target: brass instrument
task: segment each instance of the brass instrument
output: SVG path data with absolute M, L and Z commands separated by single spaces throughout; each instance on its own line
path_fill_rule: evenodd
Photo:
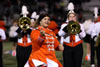
M 99 34 L 95 43 L 95 47 L 99 47 L 98 46 L 100 43 L 100 34 Z
M 73 21 L 69 21 L 69 24 L 68 22 L 67 28 L 68 32 L 74 35 L 80 32 L 80 26 L 78 22 Z
M 23 30 L 26 30 L 30 28 L 31 23 L 30 18 L 26 17 L 23 17 L 19 19 L 19 23 L 18 23 L 20 28 Z

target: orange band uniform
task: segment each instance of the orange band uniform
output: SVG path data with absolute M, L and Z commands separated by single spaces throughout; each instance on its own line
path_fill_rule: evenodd
M 56 38 L 55 34 L 50 30 L 48 28 L 46 29 L 43 28 L 42 30 L 46 32 L 44 40 L 44 42 L 40 42 L 38 39 L 40 36 L 40 31 L 39 30 L 41 30 L 41 27 L 38 27 L 38 30 L 34 30 L 33 30 L 31 34 L 32 44 L 32 52 L 30 56 L 29 61 L 30 67 L 35 67 L 32 61 L 32 59 L 34 59 L 44 62 L 46 65 L 47 63 L 47 62 L 46 58 L 50 58 L 49 59 L 54 61 L 55 62 L 60 66 L 58 67 L 64 67 L 62 65 L 58 60 L 55 55 L 55 48 L 57 48 L 59 44 L 58 40 Z

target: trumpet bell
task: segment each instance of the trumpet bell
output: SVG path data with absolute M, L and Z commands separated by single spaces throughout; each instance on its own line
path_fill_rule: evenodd
M 70 21 L 69 22 L 67 26 L 67 29 L 69 33 L 74 35 L 79 33 L 80 31 L 80 26 L 78 22 Z
M 26 30 L 30 28 L 31 23 L 30 18 L 26 17 L 23 17 L 19 19 L 19 23 L 18 23 L 20 28 Z

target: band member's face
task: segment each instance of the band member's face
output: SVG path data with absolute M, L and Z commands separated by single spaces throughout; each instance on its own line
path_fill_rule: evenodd
M 30 26 L 33 27 L 35 26 L 36 21 L 33 22 L 32 21 Z
M 71 21 L 73 20 L 74 21 L 78 20 L 76 19 L 76 15 L 73 13 L 72 13 L 68 16 L 68 20 Z
M 16 21 L 12 24 L 15 26 L 17 26 L 17 22 Z
M 46 26 L 47 28 L 50 23 L 50 18 L 47 16 L 43 18 L 40 22 L 40 24 L 41 26 L 46 28 Z

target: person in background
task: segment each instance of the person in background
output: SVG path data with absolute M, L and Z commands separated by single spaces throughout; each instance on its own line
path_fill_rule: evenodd
M 81 67 L 83 55 L 83 44 L 82 46 L 83 40 L 82 39 L 84 38 L 86 34 L 82 24 L 79 24 L 78 20 L 77 22 L 77 14 L 72 10 L 74 9 L 70 9 L 69 13 L 67 15 L 67 21 L 69 21 L 61 25 L 61 28 L 59 32 L 58 31 L 58 35 L 64 38 L 63 41 L 64 48 L 63 55 L 63 67 Z M 74 34 L 73 34 L 70 32 L 68 32 L 68 26 L 67 28 L 68 24 L 72 23 L 70 22 L 77 23 L 80 25 L 80 29 L 78 33 Z M 71 7 L 69 8 L 73 8 L 74 4 L 73 6 L 73 3 L 69 3 L 68 8 Z
M 61 45 L 60 44 L 58 40 L 57 41 L 56 36 L 54 32 L 48 28 L 48 26 L 50 23 L 50 18 L 48 14 L 44 14 L 44 13 L 40 15 L 37 22 L 38 26 L 35 30 L 33 30 L 31 34 L 32 46 L 32 52 L 30 56 L 28 61 L 27 62 L 24 67 L 29 67 L 27 66 L 32 67 L 37 67 L 41 66 L 52 67 L 63 67 L 61 63 L 57 60 L 55 53 L 55 49 L 57 49 L 61 51 L 63 51 L 63 46 Z
M 94 47 L 95 43 L 95 42 L 92 36 L 92 35 L 94 31 L 97 26 L 96 25 L 100 22 L 99 19 L 98 12 L 98 8 L 96 6 L 94 9 L 94 21 L 90 26 L 89 31 L 88 29 L 88 34 L 91 35 L 90 46 L 91 44 L 90 48 L 91 46 L 91 67 L 95 67 L 95 45 Z
M 94 44 L 95 48 L 96 52 L 95 50 L 96 54 L 97 63 L 97 67 L 100 67 L 100 20 L 98 24 L 97 22 L 95 25 L 96 26 L 94 30 L 93 28 L 93 33 L 91 35 L 92 38 L 95 43 Z M 95 64 L 92 64 L 91 67 L 94 67 L 95 67 Z M 94 66 L 93 66 L 93 65 L 94 65 Z
M 90 57 L 91 53 L 90 44 L 91 35 L 88 34 L 88 30 L 92 22 L 92 18 L 91 20 L 90 18 L 86 20 L 83 24 L 86 34 L 85 39 L 84 37 L 84 41 L 86 44 L 86 49 L 87 47 L 86 52 L 87 52 L 85 58 L 86 61 L 90 61 Z
M 25 64 L 29 58 L 30 54 L 32 50 L 32 44 L 30 36 L 30 34 L 32 30 L 31 28 L 30 30 L 30 25 L 31 23 L 30 18 L 27 17 L 28 11 L 27 12 L 27 7 L 26 6 L 22 6 L 22 13 L 20 13 L 24 16 L 19 19 L 19 25 L 18 23 L 19 26 L 15 33 L 14 32 L 14 36 L 18 36 L 18 40 L 16 50 L 16 55 L 18 67 L 24 67 Z
M 3 51 L 3 40 L 6 40 L 6 36 L 5 31 L 4 22 L 2 21 L 0 21 L 0 67 L 3 67 L 3 61 L 2 57 Z
M 12 56 L 16 56 L 16 50 L 17 40 L 18 36 L 14 36 L 13 33 L 17 30 L 18 26 L 18 20 L 14 20 L 13 23 L 14 24 L 10 27 L 9 34 L 10 39 L 13 43 L 12 51 L 11 52 Z

